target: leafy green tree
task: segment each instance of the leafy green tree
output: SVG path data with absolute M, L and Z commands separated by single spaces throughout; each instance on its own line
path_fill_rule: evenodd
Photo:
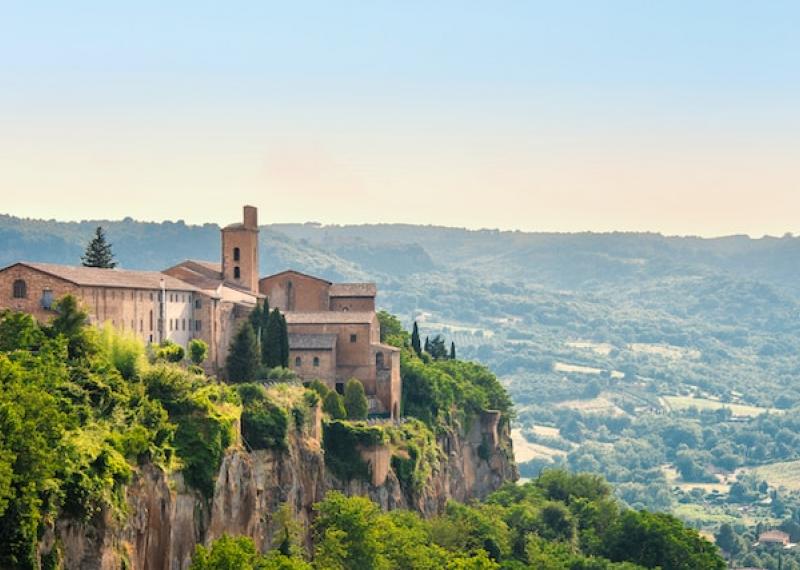
M 420 341 L 420 336 L 417 322 L 415 320 L 413 327 L 411 338 L 411 345 L 413 349 L 417 356 L 421 356 L 422 352 L 422 349 Z
M 251 322 L 244 322 L 237 333 L 232 342 L 226 362 L 226 368 L 228 380 L 234 382 L 247 382 L 255 379 L 259 366 L 260 359 L 259 348 Z
M 627 561 L 649 568 L 659 567 L 680 570 L 692 570 L 700 568 L 712 570 L 722 570 L 727 566 L 718 553 L 717 548 L 699 535 L 697 531 L 686 528 L 676 517 L 663 513 L 652 513 L 645 511 L 624 511 L 607 537 L 604 546 L 605 554 L 611 561 Z
M 197 545 L 189 570 L 311 570 L 311 566 L 298 556 L 288 556 L 276 551 L 272 551 L 263 556 L 258 553 L 252 540 L 248 536 L 232 537 L 224 534 L 207 548 L 201 545 Z
M 346 497 L 338 491 L 330 491 L 322 502 L 315 504 L 316 517 L 313 526 L 313 533 L 315 544 L 315 557 L 322 557 L 334 563 L 333 568 L 340 567 L 350 569 L 368 569 L 381 568 L 384 563 L 381 556 L 381 545 L 379 541 L 379 524 L 381 512 L 377 506 L 366 497 Z
M 348 419 L 355 420 L 362 420 L 367 418 L 368 408 L 368 404 L 363 385 L 361 382 L 355 379 L 351 379 L 345 384 L 344 397 L 344 405 Z
M 399 318 L 384 310 L 380 310 L 377 315 L 380 325 L 380 341 L 383 343 L 389 343 L 399 347 L 405 346 L 408 341 L 408 333 L 404 330 Z
M 86 327 L 88 320 L 88 313 L 81 308 L 76 298 L 71 295 L 66 295 L 54 303 L 56 316 L 51 323 L 49 330 L 50 334 L 55 336 L 61 335 L 67 339 L 70 358 L 84 357 L 92 353 L 94 346 L 90 338 L 91 334 Z
M 329 391 L 323 401 L 323 412 L 327 413 L 334 419 L 345 419 L 347 414 L 341 396 L 334 391 Z
M 426 338 L 426 351 L 436 360 L 446 359 L 449 356 L 445 345 L 445 341 L 442 336 L 437 334 L 428 342 Z
M 730 556 L 735 557 L 742 553 L 745 548 L 744 542 L 729 523 L 723 523 L 715 535 L 715 542 L 718 547 L 729 554 Z
M 189 353 L 192 363 L 199 366 L 206 360 L 208 353 L 208 344 L 201 339 L 192 339 L 189 344 Z
M 112 250 L 112 245 L 107 242 L 103 228 L 98 226 L 95 231 L 95 235 L 88 245 L 82 258 L 82 264 L 87 267 L 113 269 L 116 265 Z
M 29 314 L 21 312 L 14 312 L 6 310 L 0 312 L 0 351 L 9 352 L 15 350 L 30 350 L 40 345 L 44 340 L 44 335 L 33 317 Z

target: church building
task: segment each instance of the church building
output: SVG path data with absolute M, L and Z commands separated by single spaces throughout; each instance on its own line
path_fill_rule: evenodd
M 121 331 L 132 333 L 148 344 L 170 340 L 185 347 L 195 337 L 209 344 L 209 370 L 222 372 L 231 339 L 259 301 L 265 300 L 285 314 L 289 331 L 290 366 L 303 381 L 320 380 L 341 393 L 347 380 L 354 378 L 363 383 L 372 414 L 399 417 L 401 385 L 398 348 L 380 343 L 380 328 L 375 308 L 376 286 L 371 283 L 335 283 L 291 270 L 259 279 L 259 233 L 256 207 L 244 206 L 243 221 L 221 228 L 221 262 L 186 260 L 161 272 L 105 269 L 20 261 L 0 270 L 0 308 L 28 312 L 44 323 L 54 317 L 53 301 L 69 293 L 81 302 L 93 325 L 109 323 Z

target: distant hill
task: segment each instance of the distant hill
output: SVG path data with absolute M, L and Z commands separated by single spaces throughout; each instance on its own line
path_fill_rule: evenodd
M 552 363 L 560 359 L 591 366 L 648 371 L 648 376 L 667 381 L 708 384 L 717 391 L 738 390 L 755 403 L 770 404 L 781 394 L 800 397 L 800 384 L 788 356 L 800 353 L 800 239 L 792 237 L 753 239 L 743 236 L 708 239 L 642 233 L 572 234 L 508 232 L 394 224 L 327 226 L 311 223 L 263 225 L 260 255 L 263 275 L 291 267 L 334 280 L 375 280 L 380 286 L 379 304 L 398 314 L 407 323 L 418 318 L 425 334 L 443 333 L 455 339 L 463 356 L 479 358 L 510 377 L 523 376 L 522 384 L 528 387 L 530 374 L 541 374 L 540 381 L 559 380 Z M 134 269 L 161 269 L 187 258 L 215 260 L 219 258 L 219 226 L 212 224 L 194 226 L 179 222 L 145 223 L 127 219 L 120 221 L 95 220 L 76 223 L 24 219 L 0 215 L 0 264 L 5 265 L 21 259 L 76 264 L 96 225 L 105 227 L 121 266 Z M 663 344 L 698 351 L 703 357 L 682 367 L 655 356 L 623 350 L 631 343 Z M 592 355 L 564 343 L 577 339 L 608 343 L 618 348 L 608 356 Z M 526 390 L 517 390 L 516 398 L 523 402 Z

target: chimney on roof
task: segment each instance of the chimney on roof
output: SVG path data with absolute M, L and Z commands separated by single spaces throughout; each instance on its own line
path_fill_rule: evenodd
M 247 229 L 256 230 L 258 229 L 257 214 L 257 208 L 253 206 L 246 205 L 243 209 L 243 217 L 244 227 Z

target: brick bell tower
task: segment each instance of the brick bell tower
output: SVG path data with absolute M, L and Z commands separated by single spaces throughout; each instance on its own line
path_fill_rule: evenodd
M 254 293 L 258 293 L 259 271 L 258 248 L 258 233 L 257 208 L 252 206 L 243 206 L 243 223 L 235 223 L 222 228 L 221 232 L 222 254 L 222 271 L 224 280 L 237 285 Z

